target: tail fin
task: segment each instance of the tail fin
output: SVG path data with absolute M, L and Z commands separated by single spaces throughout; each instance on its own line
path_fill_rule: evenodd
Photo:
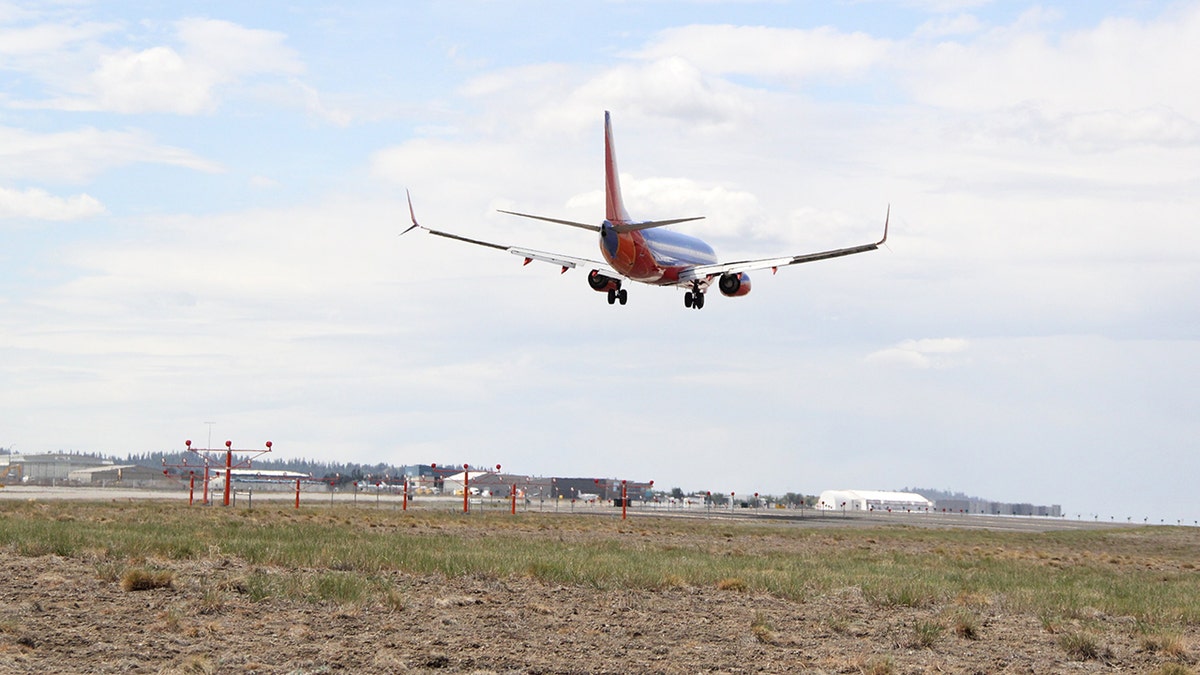
M 614 144 L 609 111 L 605 111 L 605 181 L 606 203 L 606 220 L 613 223 L 624 223 L 630 221 L 630 217 L 626 211 L 621 194 Z

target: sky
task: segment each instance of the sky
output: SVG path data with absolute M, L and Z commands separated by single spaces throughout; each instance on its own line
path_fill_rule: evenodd
M 1200 516 L 1200 226 L 1200 2 L 988 2 L 984 0 L 488 2 L 0 2 L 0 446 L 24 453 L 71 451 L 119 454 L 183 448 L 186 440 L 252 449 L 272 440 L 274 457 L 354 462 L 499 464 L 515 473 L 655 480 L 657 487 L 748 494 L 933 486 L 1000 501 L 1060 504 L 1069 517 L 1193 524 Z M 710 241 L 722 260 L 795 254 L 877 241 L 890 205 L 890 239 L 880 251 L 755 274 L 750 295 L 729 299 L 712 292 L 703 311 L 685 310 L 681 290 L 632 284 L 623 308 L 587 288 L 586 275 L 403 229 L 408 225 L 407 189 L 422 224 L 492 241 L 595 258 L 599 246 L 591 233 L 496 213 L 499 208 L 590 222 L 603 220 L 603 112 L 611 110 L 626 205 L 635 219 L 707 216 L 677 228 Z

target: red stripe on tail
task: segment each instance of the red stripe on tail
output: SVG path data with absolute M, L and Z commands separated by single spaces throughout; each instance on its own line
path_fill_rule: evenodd
M 613 223 L 629 222 L 630 218 L 624 206 L 620 188 L 615 149 L 609 112 L 605 110 L 605 181 L 606 203 L 606 220 Z

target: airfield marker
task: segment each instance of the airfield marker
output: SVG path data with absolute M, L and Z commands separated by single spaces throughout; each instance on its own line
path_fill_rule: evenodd
M 233 441 L 226 441 L 226 502 L 223 506 L 229 506 L 229 484 L 233 482 Z
M 626 514 L 627 508 L 627 491 L 626 480 L 621 480 L 622 490 L 621 492 L 622 496 L 622 519 L 625 520 L 627 516 Z
M 299 509 L 300 505 L 300 480 L 298 477 L 296 480 L 295 503 L 295 509 Z
M 464 514 L 469 512 L 469 465 L 463 463 L 463 474 L 464 478 L 463 485 L 463 512 Z

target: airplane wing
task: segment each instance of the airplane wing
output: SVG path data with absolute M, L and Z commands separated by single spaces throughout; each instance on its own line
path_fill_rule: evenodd
M 578 267 L 599 271 L 608 276 L 623 277 L 610 267 L 607 263 L 568 255 L 510 246 L 472 238 L 448 232 L 432 229 L 419 224 L 415 217 L 410 194 L 408 198 L 412 225 L 402 232 L 401 236 L 414 229 L 421 229 L 432 235 L 508 252 L 523 258 L 526 265 L 533 261 L 547 262 L 561 267 L 562 272 Z
M 845 248 L 798 255 L 773 258 L 756 259 L 726 263 L 694 266 L 683 271 L 678 275 L 681 284 L 728 273 L 736 273 L 767 269 L 776 270 L 781 267 L 851 255 L 874 250 L 886 242 L 888 234 L 888 225 L 890 218 L 890 204 L 885 219 L 883 236 L 878 242 Z

